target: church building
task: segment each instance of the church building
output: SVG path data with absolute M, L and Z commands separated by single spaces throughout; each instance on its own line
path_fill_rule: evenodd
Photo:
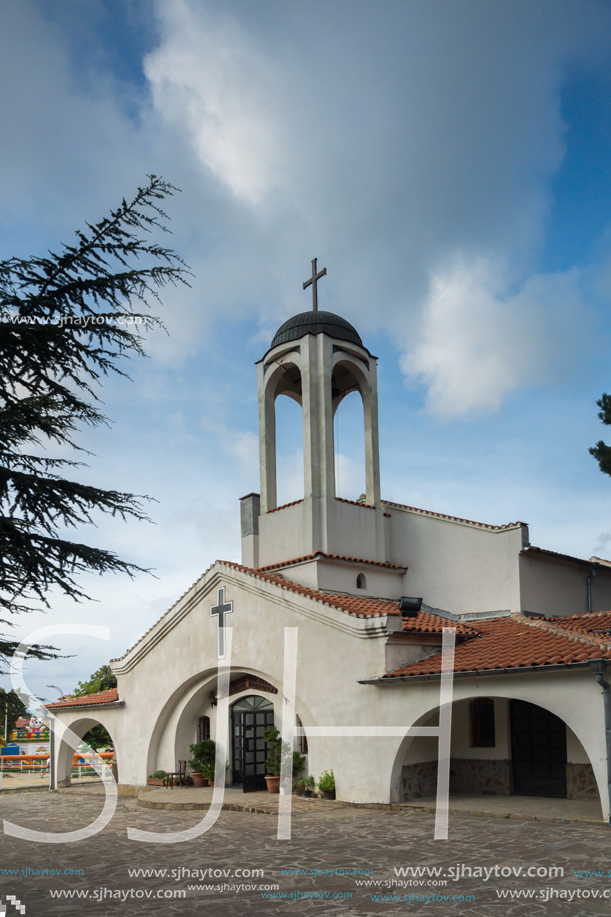
M 268 724 L 280 724 L 289 693 L 285 689 L 285 634 L 288 627 L 296 639 L 295 724 L 303 730 L 294 743 L 306 756 L 306 772 L 316 777 L 333 769 L 338 799 L 358 803 L 395 803 L 435 794 L 437 783 L 438 737 L 407 734 L 409 727 L 435 727 L 439 720 L 443 628 L 453 630 L 455 642 L 450 755 L 450 792 L 463 793 L 599 799 L 604 818 L 609 818 L 609 749 L 611 701 L 604 670 L 611 653 L 611 563 L 600 558 L 580 559 L 532 546 L 527 524 L 490 525 L 405 505 L 383 498 L 379 469 L 377 363 L 354 327 L 341 316 L 317 309 L 316 284 L 321 275 L 313 261 L 314 309 L 285 321 L 258 363 L 260 491 L 241 498 L 242 564 L 217 560 L 121 658 L 112 661 L 118 688 L 49 705 L 48 709 L 80 736 L 101 722 L 115 741 L 120 791 L 131 793 L 159 768 L 174 772 L 198 738 L 215 737 L 228 762 L 227 781 L 248 791 L 264 786 L 266 747 L 261 735 Z M 361 394 L 367 490 L 357 502 L 335 496 L 334 415 L 344 396 L 354 390 Z M 295 400 L 303 410 L 304 496 L 290 504 L 277 506 L 275 404 L 281 394 Z M 54 751 L 56 782 L 69 783 L 72 748 L 58 740 Z M 394 727 L 397 734 L 367 735 L 361 727 Z M 226 690 L 219 690 L 220 663 L 230 666 Z

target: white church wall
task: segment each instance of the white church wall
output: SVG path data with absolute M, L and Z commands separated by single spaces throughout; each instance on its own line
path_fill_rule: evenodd
M 414 635 L 400 631 L 391 634 L 387 639 L 385 650 L 386 672 L 390 672 L 423 658 L 433 652 L 439 652 L 441 645 L 441 637 L 437 635 Z
M 264 514 L 259 517 L 259 565 L 263 566 L 297 558 L 311 553 L 311 545 L 308 536 L 308 528 L 311 528 L 311 501 L 303 500 L 297 503 L 290 504 L 273 511 Z
M 358 697 L 363 688 L 355 683 L 357 672 L 368 678 L 383 671 L 384 640 L 356 639 L 351 633 L 358 621 L 333 609 L 319 608 L 322 615 L 331 618 L 331 627 L 321 629 L 320 622 L 295 610 L 277 589 L 253 578 L 247 585 L 254 587 L 254 593 L 233 582 L 227 583 L 225 597 L 234 602 L 234 610 L 227 620 L 233 627 L 233 666 L 237 669 L 256 673 L 273 684 L 279 684 L 283 676 L 283 656 L 284 626 L 299 626 L 299 650 L 297 668 L 297 694 L 308 698 L 297 705 L 304 725 L 327 722 L 332 707 L 349 722 L 358 709 Z M 182 616 L 148 652 L 129 671 L 129 661 L 125 660 L 117 666 L 120 696 L 129 705 L 131 718 L 148 723 L 149 735 L 130 744 L 129 782 L 144 783 L 149 770 L 175 769 L 177 760 L 188 755 L 189 738 L 194 727 L 184 724 L 183 711 L 191 702 L 193 722 L 202 712 L 193 699 L 205 697 L 215 680 L 216 619 L 210 617 L 210 604 L 216 604 L 218 581 L 203 591 L 188 615 Z M 345 705 L 337 703 L 334 671 L 341 682 L 347 680 Z M 362 633 L 367 630 L 368 622 L 358 620 Z M 321 759 L 320 770 L 333 765 Z M 320 685 L 319 691 L 311 691 L 312 685 Z M 350 660 L 346 666 L 340 660 Z M 291 595 L 290 600 L 302 597 Z
M 456 613 L 486 612 L 504 610 L 518 611 L 520 607 L 520 596 L 517 558 L 522 547 L 522 527 L 496 531 L 400 509 L 389 505 L 391 529 L 391 548 L 389 561 L 408 567 L 404 585 L 405 594 L 423 597 L 427 605 Z
M 398 600 L 402 594 L 402 587 L 404 576 L 402 571 L 365 564 L 360 565 L 337 562 L 324 559 L 317 562 L 318 574 L 317 578 L 319 590 L 324 591 L 328 590 L 343 592 L 360 596 L 382 597 Z M 292 574 L 287 577 L 293 579 Z M 287 574 L 291 573 L 290 569 Z
M 580 614 L 588 611 L 587 600 L 587 578 L 591 571 L 591 567 L 584 565 L 570 565 L 559 560 L 555 562 L 528 553 L 520 557 L 520 586 L 522 607 L 527 610 L 543 614 L 547 616 Z M 592 582 L 592 611 L 597 612 L 611 609 L 611 575 L 606 570 L 598 568 Z
M 277 571 L 270 571 L 281 575 L 292 582 L 300 584 L 317 591 L 319 587 L 318 563 L 314 560 L 306 562 L 285 568 L 281 568 Z
M 324 550 L 340 555 L 370 560 L 387 561 L 386 550 L 383 541 L 383 533 L 384 529 L 382 511 L 369 506 L 334 498 L 327 503 L 328 547 Z M 382 534 L 377 534 L 380 526 Z
M 452 757 L 487 760 L 506 759 L 511 757 L 509 722 L 509 706 L 507 700 L 489 695 L 478 695 L 491 697 L 494 702 L 495 734 L 495 745 L 490 747 L 480 747 L 472 745 L 471 712 L 471 699 L 454 704 L 452 712 L 452 736 L 451 753 Z
M 366 597 L 380 597 L 398 600 L 402 594 L 404 575 L 402 571 L 365 564 L 349 563 L 320 557 L 289 566 L 280 568 L 277 572 L 287 579 L 318 591 L 341 592 Z
M 187 756 L 202 702 L 216 679 L 217 619 L 210 617 L 210 606 L 216 603 L 220 584 L 234 607 L 226 622 L 233 627 L 233 667 L 236 672 L 254 672 L 281 690 L 284 660 L 284 626 L 298 627 L 297 710 L 305 726 L 401 726 L 406 728 L 430 718 L 439 704 L 439 681 L 402 683 L 383 687 L 359 684 L 357 680 L 373 677 L 383 672 L 386 636 L 381 632 L 382 619 L 358 619 L 219 564 L 114 668 L 118 676 L 119 695 L 126 707 L 114 709 L 111 731 L 118 747 L 120 782 L 133 785 L 146 783 L 147 774 L 160 767 L 173 771 L 179 759 Z M 514 697 L 545 707 L 564 719 L 586 752 L 607 808 L 603 704 L 600 689 L 590 671 L 573 671 L 471 678 L 457 677 L 454 681 L 454 698 L 461 730 L 455 731 L 454 757 L 475 755 L 459 737 L 468 735 L 463 719 L 470 699 L 477 696 Z M 324 769 L 335 770 L 338 798 L 348 801 L 386 803 L 399 800 L 403 762 L 430 752 L 414 740 L 399 737 L 319 738 L 309 735 L 308 770 L 317 778 Z M 503 735 L 501 702 L 496 730 L 500 741 Z
M 603 817 L 609 816 L 609 803 L 606 785 L 606 750 L 604 732 L 604 715 L 600 690 L 589 670 L 579 670 L 571 672 L 525 675 L 491 676 L 483 678 L 455 678 L 454 683 L 454 701 L 457 709 L 461 703 L 478 696 L 495 696 L 495 711 L 497 702 L 514 698 L 537 704 L 561 717 L 575 734 L 586 752 L 600 796 Z M 408 686 L 402 694 L 400 685 L 378 689 L 388 695 L 384 708 L 384 720 L 405 722 L 407 709 L 412 725 L 423 725 L 437 705 L 439 697 L 439 682 L 418 682 Z M 397 802 L 401 800 L 401 780 L 403 767 L 410 754 L 417 760 L 423 761 L 418 749 L 411 750 L 421 739 L 406 737 L 398 746 L 395 761 L 384 763 L 384 772 L 379 775 L 388 779 L 388 801 Z M 453 744 L 451 762 L 461 760 L 458 753 L 460 746 Z
M 572 730 L 567 725 L 567 760 L 571 763 L 589 763 L 588 755 L 582 744 Z

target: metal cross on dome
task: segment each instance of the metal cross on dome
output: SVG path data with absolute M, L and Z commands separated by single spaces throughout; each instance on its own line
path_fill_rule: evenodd
M 225 590 L 223 586 L 218 589 L 218 604 L 210 607 L 210 612 L 211 616 L 217 616 L 218 624 L 218 659 L 225 659 L 225 615 L 233 611 L 232 601 L 225 602 Z
M 319 272 L 317 272 L 317 257 L 311 261 L 312 267 L 312 277 L 302 284 L 304 291 L 308 286 L 312 285 L 313 291 L 313 311 L 318 311 L 317 281 L 328 272 L 325 267 Z

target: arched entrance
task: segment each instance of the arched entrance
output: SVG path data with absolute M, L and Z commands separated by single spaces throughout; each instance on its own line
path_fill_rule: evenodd
M 274 707 L 270 700 L 257 695 L 248 695 L 237 700 L 231 707 L 231 735 L 233 775 L 233 784 L 242 784 L 244 792 L 259 790 L 265 790 L 265 762 L 269 749 L 263 738 L 263 733 L 267 727 L 274 724 Z
M 571 800 L 598 801 L 600 795 L 589 751 L 566 721 L 547 707 L 519 698 L 491 694 L 456 699 L 452 706 L 452 727 L 450 757 L 450 794 L 460 795 L 553 797 Z M 391 776 L 392 798 L 402 802 L 434 797 L 437 790 L 438 762 L 438 743 L 435 737 L 408 737 L 400 745 Z M 439 709 L 434 708 L 415 720 L 413 726 L 437 726 Z
M 116 747 L 112 736 L 106 724 L 91 717 L 84 717 L 69 724 L 69 734 L 65 730 L 64 724 L 60 722 L 56 727 L 57 731 L 55 741 L 57 745 L 53 781 L 55 786 L 70 786 L 73 780 L 79 781 L 84 778 L 99 776 L 103 760 L 105 766 L 111 767 L 114 779 L 118 782 L 118 765 Z M 103 755 L 102 760 L 97 755 Z

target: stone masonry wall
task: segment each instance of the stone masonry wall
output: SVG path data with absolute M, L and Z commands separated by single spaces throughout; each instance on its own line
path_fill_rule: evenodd
M 450 792 L 457 793 L 507 796 L 511 794 L 511 764 L 509 760 L 450 758 Z
M 577 800 L 596 800 L 600 799 L 591 763 L 583 764 L 567 763 L 567 795 L 568 799 Z
M 505 760 L 494 760 L 450 758 L 450 792 L 455 793 L 494 795 L 511 795 L 511 777 L 510 762 Z M 405 801 L 435 795 L 437 787 L 437 760 L 404 765 L 401 776 L 401 801 Z
M 435 795 L 437 787 L 437 778 L 438 764 L 437 760 L 415 763 L 403 766 L 401 775 L 400 796 L 400 802 Z
M 493 760 L 450 758 L 450 792 L 455 793 L 511 796 L 511 762 L 507 760 Z M 435 795 L 437 787 L 437 760 L 406 765 L 402 768 L 400 797 L 402 802 Z M 599 800 L 599 795 L 592 767 L 589 763 L 585 764 L 567 763 L 567 798 L 573 800 Z

